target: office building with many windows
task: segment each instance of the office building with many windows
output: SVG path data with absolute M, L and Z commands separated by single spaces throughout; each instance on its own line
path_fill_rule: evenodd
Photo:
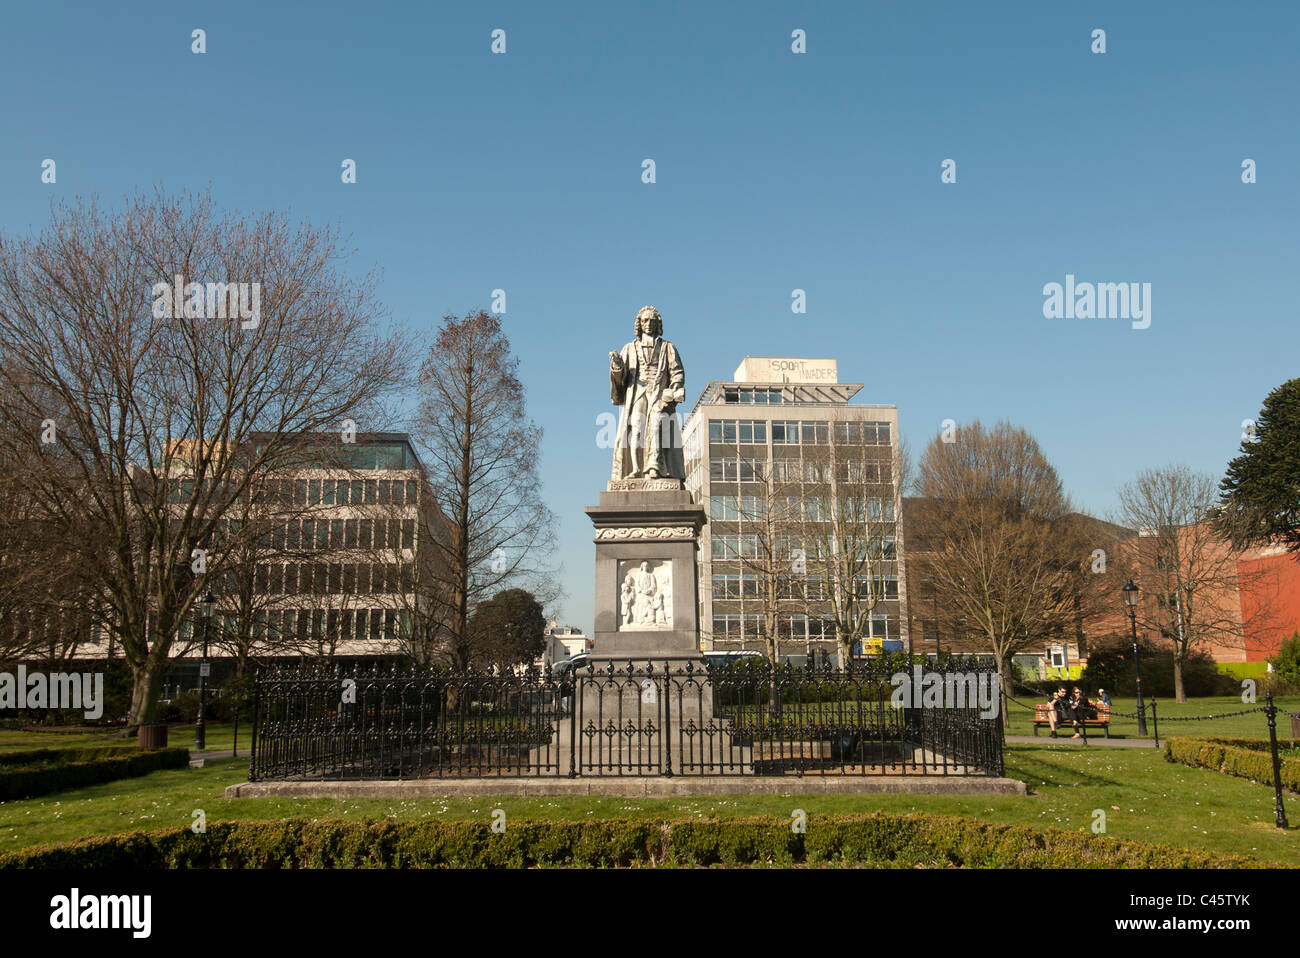
M 703 650 L 766 650 L 768 623 L 775 621 L 779 656 L 797 662 L 822 659 L 837 653 L 837 619 L 842 629 L 848 607 L 856 617 L 855 655 L 907 642 L 902 532 L 899 517 L 897 407 L 851 403 L 863 384 L 839 383 L 834 359 L 745 358 L 730 382 L 710 382 L 692 409 L 683 429 L 687 488 L 708 511 L 709 520 L 701 535 L 698 593 Z M 854 589 L 857 605 L 843 601 L 842 589 Z M 862 561 L 839 561 L 852 554 Z
M 440 513 L 429 495 L 424 469 L 405 433 L 359 433 L 352 437 L 322 436 L 305 446 L 298 465 L 266 476 L 233 506 L 211 542 L 200 543 L 212 567 L 206 587 L 215 600 L 207 628 L 211 658 L 249 657 L 259 660 L 311 658 L 369 658 L 411 654 L 413 645 L 424 638 L 419 627 L 429 588 L 427 568 L 438 552 L 429 538 L 440 529 Z M 180 661 L 198 660 L 205 624 L 198 608 L 181 624 L 172 655 Z M 113 654 L 111 637 L 104 628 L 95 628 L 78 649 L 77 657 L 100 658 Z M 188 501 L 185 473 L 178 471 L 175 502 Z M 222 553 L 231 549 L 239 553 L 223 564 Z

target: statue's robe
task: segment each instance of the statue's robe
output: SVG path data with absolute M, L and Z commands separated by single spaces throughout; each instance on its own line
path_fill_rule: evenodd
M 617 368 L 611 368 L 611 401 L 621 406 L 612 471 L 614 480 L 645 477 L 652 468 L 657 469 L 661 478 L 685 479 L 685 467 L 680 426 L 674 412 L 677 403 L 684 402 L 684 369 L 677 351 L 671 342 L 656 337 L 644 361 L 636 341 L 623 346 Z

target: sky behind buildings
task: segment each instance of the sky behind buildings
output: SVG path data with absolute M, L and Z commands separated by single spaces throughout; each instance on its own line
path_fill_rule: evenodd
M 544 493 L 558 516 L 566 598 L 560 620 L 590 629 L 593 545 L 585 514 L 610 474 L 610 450 L 597 447 L 597 416 L 608 411 L 607 354 L 629 341 L 637 308 L 654 303 L 686 364 L 688 410 L 707 381 L 728 379 L 743 356 L 836 357 L 841 381 L 865 382 L 859 402 L 897 404 L 902 432 L 917 452 L 945 420 L 1008 419 L 1035 432 L 1080 508 L 1104 515 L 1137 470 L 1179 462 L 1219 475 L 1268 391 L 1297 373 L 1298 126 L 1300 7 L 1290 3 L 907 4 L 903 3 L 418 4 L 153 3 L 11 5 L 0 17 L 0 98 L 6 123 L 0 155 L 0 231 L 24 234 L 46 223 L 50 200 L 97 195 L 106 205 L 137 189 L 206 189 L 225 207 L 250 213 L 276 207 L 350 233 L 355 270 L 383 269 L 381 295 L 396 323 L 431 332 L 443 314 L 490 306 L 494 288 L 507 291 L 504 325 L 519 357 L 532 415 L 544 426 Z M 1045 318 L 1043 287 L 1075 282 L 1151 284 L 1149 328 L 1118 318 Z M 356 184 L 341 183 L 342 160 L 356 160 Z M 57 161 L 57 182 L 41 183 L 43 159 Z M 206 31 L 206 54 L 191 53 L 193 29 Z M 806 291 L 807 313 L 791 312 L 792 290 Z M 492 54 L 492 30 L 506 30 L 506 53 Z M 806 30 L 806 54 L 792 53 L 792 30 Z M 1243 160 L 1255 160 L 1257 183 L 1242 183 Z M 1105 29 L 1106 53 L 1092 53 L 1094 29 Z M 654 159 L 656 183 L 642 183 L 644 159 Z M 946 159 L 955 161 L 956 183 L 940 182 Z

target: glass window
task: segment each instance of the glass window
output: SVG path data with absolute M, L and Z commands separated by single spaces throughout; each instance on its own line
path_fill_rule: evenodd
M 353 549 L 357 548 L 357 543 L 358 533 L 357 528 L 358 520 L 354 519 L 347 519 L 345 522 L 343 546 L 347 549 Z
M 335 490 L 335 504 L 344 505 L 348 504 L 348 496 L 350 484 L 347 480 L 337 480 L 334 482 Z
M 363 496 L 364 480 L 352 480 L 350 483 L 350 494 L 349 501 L 351 505 L 359 505 L 363 503 Z
M 761 444 L 766 442 L 766 423 L 761 420 L 716 420 L 709 423 L 709 439 L 711 443 L 730 443 Z
M 299 520 L 291 520 L 286 527 L 287 534 L 286 543 L 287 550 L 297 550 L 301 548 L 301 524 Z
M 373 446 L 375 462 L 374 468 L 378 470 L 390 471 L 403 469 L 405 465 L 405 445 L 399 444 Z
M 372 548 L 372 536 L 373 520 L 369 519 L 361 519 L 359 523 L 359 533 L 358 548 L 367 550 Z
M 404 549 L 414 549 L 415 520 L 411 519 L 402 520 L 402 542 L 401 547 Z
M 330 521 L 329 539 L 330 539 L 328 546 L 334 549 L 338 549 L 342 547 L 344 542 L 344 520 L 339 519 Z
M 321 480 L 321 504 L 326 505 L 335 505 L 335 490 L 336 482 L 332 479 Z
M 741 637 L 741 619 L 739 615 L 714 615 L 713 620 L 714 639 L 737 640 Z
M 405 501 L 407 505 L 418 505 L 418 484 L 417 480 L 406 480 L 406 486 Z
M 893 500 L 884 500 L 878 497 L 868 498 L 867 507 L 867 516 L 870 521 L 887 521 L 891 522 L 895 520 L 895 504 Z
M 385 480 L 378 480 L 378 502 L 382 505 L 387 505 L 391 504 L 391 490 L 392 484 L 391 480 L 383 479 Z
M 364 480 L 365 498 L 365 504 L 376 504 L 377 484 L 376 480 Z
M 829 422 L 805 421 L 801 423 L 801 439 L 804 444 L 819 444 L 824 445 L 829 442 Z
M 321 501 L 320 497 L 321 493 L 321 484 L 320 480 L 309 480 L 308 487 L 308 505 L 318 505 Z
M 401 480 L 393 480 L 391 483 L 391 500 L 393 505 L 404 505 L 404 496 L 405 482 Z

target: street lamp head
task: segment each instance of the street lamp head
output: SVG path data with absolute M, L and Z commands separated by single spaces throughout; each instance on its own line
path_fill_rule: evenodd
M 210 617 L 216 600 L 212 593 L 209 590 L 202 598 L 200 603 L 202 608 L 202 614 L 206 617 Z
M 1139 589 L 1130 578 L 1122 588 L 1125 604 L 1131 608 L 1137 606 Z

